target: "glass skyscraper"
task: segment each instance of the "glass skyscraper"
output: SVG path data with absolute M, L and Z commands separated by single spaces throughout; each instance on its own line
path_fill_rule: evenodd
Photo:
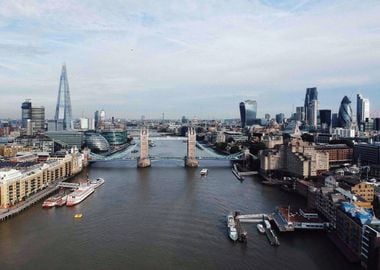
M 320 119 L 320 123 L 322 132 L 324 132 L 329 133 L 332 126 L 332 117 L 331 110 L 327 110 L 327 109 L 325 110 L 319 110 Z
M 304 107 L 305 118 L 306 124 L 314 126 L 316 126 L 316 120 L 318 108 L 318 92 L 316 87 L 311 87 L 313 88 L 308 88 L 306 89 L 306 93 Z
M 339 126 L 345 128 L 350 128 L 352 124 L 352 113 L 351 102 L 350 100 L 346 95 L 341 102 L 339 110 L 338 117 Z
M 252 126 L 255 122 L 257 114 L 257 102 L 253 100 L 247 100 L 245 101 L 240 103 L 239 107 L 240 109 L 241 124 L 242 128 L 249 127 L 247 126 Z
M 369 99 L 365 98 L 360 94 L 358 94 L 357 97 L 357 113 L 356 111 L 357 125 L 359 126 L 360 130 L 362 130 L 362 126 L 365 121 L 366 123 L 366 119 L 369 118 L 370 118 L 370 106 Z
M 62 129 L 64 130 L 68 130 L 72 129 L 71 123 L 72 119 L 72 113 L 70 95 L 69 85 L 68 81 L 66 68 L 65 63 L 62 68 L 60 79 L 59 89 L 57 102 L 55 116 L 55 120 L 57 124 L 61 122 L 63 125 Z

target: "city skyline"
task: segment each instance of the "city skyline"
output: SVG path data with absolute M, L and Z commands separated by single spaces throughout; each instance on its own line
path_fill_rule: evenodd
M 298 106 L 302 106 L 306 87 L 318 87 L 320 108 L 337 112 L 342 98 L 347 95 L 353 102 L 358 92 L 371 100 L 371 112 L 379 112 L 379 105 L 375 101 L 380 98 L 378 71 L 380 51 L 379 22 L 376 18 L 380 10 L 380 4 L 371 1 L 335 2 L 288 1 L 278 5 L 275 1 L 237 1 L 232 4 L 215 2 L 188 2 L 180 6 L 168 1 L 163 9 L 160 4 L 112 2 L 111 6 L 99 1 L 69 2 L 9 1 L 0 4 L 0 26 L 3 36 L 0 46 L 0 99 L 5 100 L 0 109 L 1 118 L 20 118 L 19 106 L 27 98 L 31 98 L 34 104 L 45 106 L 47 119 L 53 119 L 61 65 L 66 61 L 70 80 L 73 117 L 91 117 L 97 109 L 103 108 L 108 115 L 122 118 L 137 119 L 144 115 L 148 118 L 160 118 L 164 111 L 166 118 L 180 118 L 183 114 L 190 118 L 239 118 L 238 104 L 246 99 L 258 100 L 258 117 L 264 117 L 265 112 L 273 115 L 284 112 L 287 117 Z

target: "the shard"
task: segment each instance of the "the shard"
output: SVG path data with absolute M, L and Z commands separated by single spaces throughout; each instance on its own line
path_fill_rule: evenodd
M 67 130 L 71 129 L 72 115 L 72 111 L 70 97 L 69 85 L 67 75 L 66 66 L 65 63 L 62 67 L 62 72 L 61 72 L 59 88 L 58 96 L 55 115 L 55 121 L 57 126 L 61 126 L 63 130 Z

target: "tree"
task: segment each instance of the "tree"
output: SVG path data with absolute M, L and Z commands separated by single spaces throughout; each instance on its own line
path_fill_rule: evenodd
M 252 155 L 256 155 L 258 154 L 260 150 L 265 150 L 267 148 L 265 144 L 262 142 L 258 142 L 251 144 L 249 148 L 249 150 Z
M 301 135 L 302 140 L 308 142 L 314 142 L 314 137 L 313 135 L 308 133 L 305 133 Z

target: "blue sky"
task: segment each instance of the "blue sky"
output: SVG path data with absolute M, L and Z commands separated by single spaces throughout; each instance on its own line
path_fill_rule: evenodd
M 246 99 L 257 99 L 259 116 L 281 112 L 290 114 L 294 106 L 302 105 L 306 87 L 318 87 L 321 108 L 337 109 L 343 96 L 347 95 L 354 100 L 358 92 L 371 99 L 371 112 L 380 115 L 380 2 L 361 0 L 344 1 L 270 0 L 254 1 L 230 0 L 166 1 L 85 0 L 49 1 L 27 0 L 0 0 L 0 117 L 20 118 L 20 105 L 25 98 L 31 98 L 34 105 L 45 105 L 47 118 L 52 118 L 57 96 L 59 75 L 62 63 L 67 65 L 74 117 L 91 116 L 96 109 L 105 109 L 108 116 L 128 118 L 139 118 L 142 114 L 149 118 L 161 117 L 163 111 L 168 118 L 180 118 L 183 114 L 190 118 L 238 118 L 238 103 Z

